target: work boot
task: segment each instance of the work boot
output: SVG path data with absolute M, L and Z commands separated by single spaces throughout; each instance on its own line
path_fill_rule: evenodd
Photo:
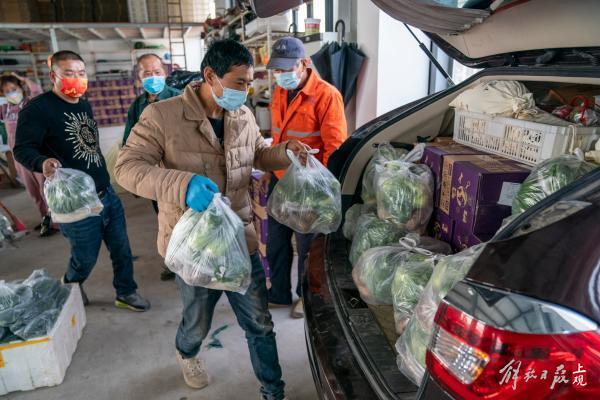
M 205 387 L 209 384 L 209 379 L 203 360 L 198 357 L 195 357 L 184 359 L 178 351 L 176 351 L 177 360 L 181 368 L 185 382 L 190 387 L 197 389 L 201 389 Z
M 115 301 L 115 307 L 120 308 L 127 309 L 138 312 L 142 312 L 146 311 L 150 309 L 150 302 L 142 297 L 137 293 L 133 293 L 129 295 L 121 297 L 118 296 Z
M 169 268 L 164 267 L 160 275 L 160 279 L 163 281 L 174 280 L 175 278 L 175 273 L 168 269 Z
M 297 319 L 304 318 L 303 299 L 299 299 L 293 306 L 290 313 L 291 318 Z

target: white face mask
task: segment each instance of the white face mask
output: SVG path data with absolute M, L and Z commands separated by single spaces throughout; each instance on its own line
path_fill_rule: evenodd
M 23 92 L 19 90 L 13 90 L 15 91 L 5 93 L 6 100 L 11 104 L 16 105 L 20 104 L 22 102 L 23 98 Z

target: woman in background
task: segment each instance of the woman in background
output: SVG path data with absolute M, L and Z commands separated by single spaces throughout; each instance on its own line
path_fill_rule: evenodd
M 13 72 L 12 74 L 0 77 L 0 88 L 8 103 L 0 105 L 0 119 L 4 122 L 7 133 L 8 144 L 12 151 L 16 140 L 16 132 L 18 116 L 19 112 L 30 99 L 42 93 L 42 88 L 34 82 L 18 75 Z M 38 228 L 42 237 L 51 235 L 55 231 L 52 226 L 51 219 L 43 192 L 44 176 L 40 173 L 35 173 L 30 171 L 15 161 L 16 170 L 21 182 L 25 187 L 29 195 L 35 203 L 42 217 L 42 221 Z

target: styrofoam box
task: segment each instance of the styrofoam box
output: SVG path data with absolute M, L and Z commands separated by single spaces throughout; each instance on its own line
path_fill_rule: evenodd
M 283 15 L 279 15 L 268 18 L 257 18 L 246 25 L 245 30 L 246 37 L 250 37 L 256 34 L 263 33 L 267 32 L 267 24 L 269 19 L 271 26 L 271 32 L 287 32 L 289 27 L 292 22 L 291 13 L 287 13 Z
M 503 117 L 493 117 L 488 115 L 456 109 L 454 125 L 454 140 L 459 143 L 488 152 L 506 157 L 532 166 L 546 159 L 572 152 L 575 148 L 580 148 L 584 151 L 588 150 L 593 141 L 600 137 L 600 127 L 585 127 L 573 125 L 557 126 Z
M 17 341 L 0 345 L 0 395 L 15 391 L 30 390 L 41 387 L 54 386 L 63 382 L 66 371 L 71 361 L 86 322 L 86 317 L 80 290 L 78 284 L 72 284 L 70 294 L 65 303 L 54 326 L 48 335 L 25 341 Z

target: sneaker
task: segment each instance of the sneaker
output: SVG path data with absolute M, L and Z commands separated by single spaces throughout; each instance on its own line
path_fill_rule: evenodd
M 290 313 L 291 318 L 298 319 L 303 318 L 304 316 L 303 302 L 300 298 L 293 306 Z
M 52 235 L 57 231 L 53 228 L 51 218 L 49 215 L 47 215 L 43 217 L 42 222 L 40 225 L 39 232 L 40 237 L 47 237 Z
M 79 284 L 80 291 L 84 307 L 85 305 L 86 307 L 90 303 L 85 291 L 84 290 L 82 284 Z M 68 283 L 63 274 L 63 276 L 61 279 L 61 283 L 64 284 Z
M 160 275 L 161 282 L 162 281 L 174 280 L 175 278 L 175 273 L 168 269 L 169 268 L 164 267 Z
M 115 307 L 120 308 L 127 309 L 138 312 L 142 312 L 146 311 L 150 309 L 150 302 L 142 297 L 138 293 L 134 293 L 127 296 L 121 297 L 117 297 L 115 301 Z
M 179 351 L 176 351 L 177 359 L 182 371 L 185 382 L 189 386 L 196 389 L 201 389 L 205 387 L 209 384 L 209 379 L 203 360 L 198 357 L 196 357 L 185 359 L 180 355 Z

